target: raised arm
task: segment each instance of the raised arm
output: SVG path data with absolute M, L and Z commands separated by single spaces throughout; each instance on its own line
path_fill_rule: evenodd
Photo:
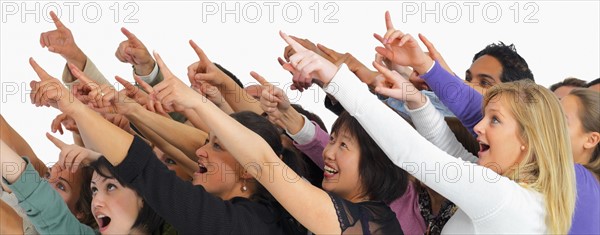
M 4 169 L 1 171 L 3 183 L 7 184 L 16 196 L 19 201 L 19 205 L 25 210 L 28 217 L 37 230 L 42 234 L 94 234 L 92 228 L 80 223 L 74 215 L 70 211 L 61 196 L 49 185 L 47 181 L 41 179 L 28 161 L 17 154 L 7 145 L 2 141 L 0 141 L 0 150 L 1 154 L 0 163 Z M 15 166 L 9 168 L 3 166 Z
M 158 67 L 143 42 L 135 35 L 125 28 L 120 28 L 123 34 L 128 39 L 120 43 L 115 54 L 118 60 L 124 63 L 130 63 L 133 67 L 133 74 L 141 77 L 144 81 L 152 86 L 157 84 L 164 79 Z
M 127 118 L 137 126 L 144 135 L 148 134 L 147 138 L 148 138 L 153 142 L 161 143 L 161 140 L 152 137 L 159 137 L 183 152 L 189 158 L 195 161 L 198 160 L 195 153 L 197 149 L 204 145 L 208 137 L 207 133 L 199 129 L 178 122 L 171 119 L 149 111 L 139 105 L 125 104 L 131 106 L 130 111 L 125 114 Z M 151 93 L 153 92 L 153 88 L 140 79 L 136 78 L 136 79 L 143 89 Z M 131 85 L 125 82 L 123 85 L 127 86 L 127 89 L 134 89 Z M 157 135 L 154 135 L 144 131 L 149 129 Z
M 196 84 L 207 83 L 218 88 L 221 94 L 229 105 L 235 112 L 246 111 L 250 111 L 259 114 L 263 113 L 258 101 L 253 98 L 230 77 L 217 67 L 197 45 L 194 46 L 201 51 L 196 50 L 199 60 L 198 62 L 194 63 L 188 67 L 188 77 L 193 85 L 195 82 Z
M 269 120 L 273 123 L 283 128 L 294 141 L 294 146 L 309 157 L 316 165 L 323 169 L 324 163 L 322 154 L 325 147 L 329 142 L 329 137 L 328 133 L 321 129 L 321 127 L 312 122 L 292 108 L 288 98 L 285 94 L 283 90 L 268 83 L 263 87 L 260 99 L 261 107 L 268 116 Z M 258 81 L 267 81 L 263 77 L 253 71 L 250 75 Z
M 31 163 L 36 170 L 41 177 L 49 170 L 46 166 L 37 156 L 29 145 L 8 123 L 1 114 L 0 116 L 0 139 L 6 143 L 10 147 L 20 156 L 25 156 L 29 157 Z
M 255 133 L 249 130 L 229 116 L 221 111 L 213 104 L 196 98 L 199 94 L 186 87 L 182 82 L 173 77 L 173 83 L 155 86 L 156 96 L 164 104 L 170 103 L 180 108 L 193 108 L 207 124 L 225 147 L 237 160 L 243 166 L 248 166 L 247 171 L 269 190 L 274 197 L 296 218 L 308 229 L 315 233 L 339 234 L 341 231 L 334 206 L 328 194 L 302 180 L 292 181 L 288 180 L 301 178 L 295 173 L 284 169 L 288 168 L 265 141 Z M 155 55 L 157 62 L 162 68 L 162 72 L 167 71 L 159 56 Z M 196 51 L 203 54 L 195 44 L 191 43 Z M 165 82 L 171 80 L 165 75 Z M 300 199 L 304 203 L 297 203 Z M 254 143 L 249 145 L 244 143 Z
M 517 193 L 527 191 L 513 181 L 496 173 L 490 169 L 453 157 L 436 147 L 417 133 L 413 128 L 394 112 L 369 93 L 367 89 L 356 79 L 342 79 L 355 76 L 343 69 L 336 72 L 320 73 L 309 69 L 300 71 L 303 75 L 315 74 L 325 86 L 325 91 L 335 96 L 349 113 L 356 118 L 392 161 L 429 187 L 455 203 L 470 217 L 475 220 L 481 218 L 493 211 L 502 209 L 507 201 Z M 434 61 L 425 56 L 412 37 L 399 31 L 393 30 L 393 26 L 388 25 L 389 31 L 384 38 L 390 39 L 386 48 L 377 48 L 377 52 L 389 58 L 393 58 L 413 67 L 418 73 L 425 73 Z M 320 71 L 328 71 L 337 68 L 326 63 L 320 63 L 323 67 Z M 435 168 L 435 166 L 449 166 L 456 167 L 457 171 L 451 171 Z M 428 169 L 437 169 L 435 173 L 422 169 Z
M 446 123 L 443 116 L 432 104 L 429 98 L 416 89 L 412 83 L 395 71 L 391 71 L 379 63 L 374 62 L 373 64 L 378 71 L 383 74 L 385 78 L 385 83 L 390 87 L 381 84 L 374 89 L 377 93 L 400 100 L 405 102 L 405 108 L 412 117 L 412 121 L 415 127 L 420 134 L 437 147 L 451 155 L 470 162 L 476 162 L 477 158 L 467 151 L 457 139 Z

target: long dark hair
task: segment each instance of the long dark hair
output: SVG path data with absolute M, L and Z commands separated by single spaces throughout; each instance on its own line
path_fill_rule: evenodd
M 377 144 L 369 135 L 355 118 L 344 111 L 333 124 L 332 130 L 332 134 L 338 135 L 345 131 L 355 138 L 360 147 L 360 156 L 358 169 L 362 190 L 362 196 L 367 196 L 369 200 L 378 201 L 389 203 L 403 195 L 406 189 L 408 182 L 407 172 L 403 170 L 394 164 Z

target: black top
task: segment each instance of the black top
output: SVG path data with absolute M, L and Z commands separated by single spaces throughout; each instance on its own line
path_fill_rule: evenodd
M 357 203 L 353 203 L 342 198 L 334 194 L 329 193 L 336 210 L 338 218 L 341 228 L 342 234 L 391 234 L 402 235 L 403 232 L 394 212 L 384 202 L 370 201 Z
M 278 217 L 282 213 L 266 203 L 255 202 L 245 198 L 237 197 L 226 201 L 210 194 L 201 186 L 194 186 L 189 182 L 181 180 L 177 176 L 158 160 L 151 148 L 136 135 L 125 159 L 115 169 L 119 178 L 125 182 L 129 182 L 142 193 L 144 200 L 167 222 L 173 226 L 178 233 L 185 234 L 285 234 Z

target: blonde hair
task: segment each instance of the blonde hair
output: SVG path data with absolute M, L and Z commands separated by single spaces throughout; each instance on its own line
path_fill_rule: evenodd
M 544 195 L 546 207 L 546 217 L 545 222 L 551 233 L 566 234 L 570 229 L 575 206 L 576 195 L 574 166 L 568 131 L 564 113 L 556 96 L 549 90 L 528 80 L 522 80 L 513 82 L 499 84 L 488 90 L 483 103 L 484 107 L 488 105 L 490 101 L 502 99 L 512 112 L 519 125 L 519 131 L 521 139 L 525 144 L 527 151 L 524 158 L 517 166 L 503 175 L 519 183 L 523 186 L 534 189 Z
M 578 88 L 573 90 L 568 94 L 577 97 L 578 101 L 578 105 L 580 106 L 578 116 L 585 132 L 600 132 L 600 92 L 589 89 L 582 88 Z M 600 147 L 598 144 L 593 151 L 589 162 L 586 164 L 584 166 L 598 176 L 600 176 Z

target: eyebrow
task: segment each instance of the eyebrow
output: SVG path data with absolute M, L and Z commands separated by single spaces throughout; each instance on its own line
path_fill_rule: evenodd
M 493 111 L 498 114 L 502 116 L 503 117 L 505 116 L 497 109 L 490 108 L 488 111 Z
M 100 178 L 102 178 L 102 182 L 106 181 L 108 178 L 102 177 Z M 94 185 L 97 183 L 93 180 L 92 179 L 91 184 L 95 184 Z
M 495 82 L 494 78 L 490 75 L 486 74 L 478 74 L 477 76 L 481 78 L 488 78 L 492 80 L 492 82 Z
M 69 181 L 68 181 L 62 177 L 59 177 L 59 180 L 64 181 L 67 185 L 68 183 L 69 187 L 71 187 L 72 189 L 72 187 Z

